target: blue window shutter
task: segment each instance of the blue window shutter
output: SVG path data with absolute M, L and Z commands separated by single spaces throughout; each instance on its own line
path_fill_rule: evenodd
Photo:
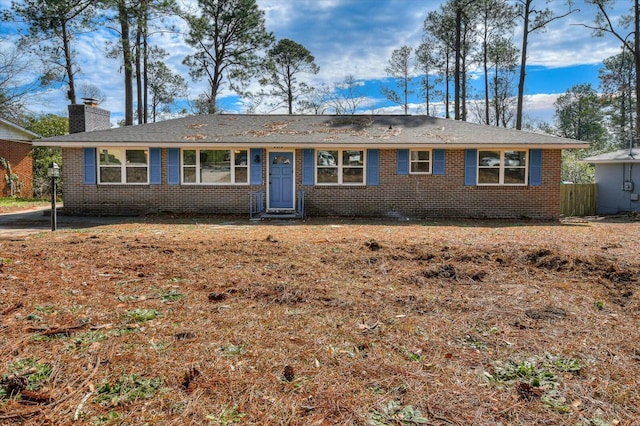
M 96 184 L 96 148 L 83 148 L 83 183 L 92 185 Z
M 302 185 L 314 185 L 314 173 L 315 157 L 315 153 L 314 149 L 303 149 L 302 168 Z
M 529 186 L 542 186 L 542 149 L 531 149 L 529 152 Z
M 167 183 L 171 185 L 178 185 L 180 182 L 180 148 L 168 148 L 167 151 L 168 158 L 167 159 Z
M 368 149 L 367 152 L 367 185 L 371 186 L 375 186 L 379 185 L 379 149 Z
M 477 149 L 466 149 L 465 152 L 464 180 L 464 186 L 475 186 L 477 183 Z
M 397 175 L 409 175 L 409 149 L 397 149 Z
M 149 151 L 150 175 L 150 184 L 154 184 L 157 185 L 162 183 L 162 167 L 161 162 L 162 153 L 161 148 L 150 148 Z
M 249 158 L 248 160 L 250 164 L 250 185 L 262 185 L 262 181 L 263 159 L 263 150 L 260 148 L 251 148 Z M 258 162 L 254 161 L 259 158 Z
M 436 149 L 432 151 L 433 157 L 433 164 L 432 173 L 435 175 L 445 175 L 445 149 Z

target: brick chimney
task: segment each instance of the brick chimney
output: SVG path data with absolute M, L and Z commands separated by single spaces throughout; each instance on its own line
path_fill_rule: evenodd
M 97 130 L 105 130 L 111 128 L 110 116 L 110 112 L 106 110 L 97 107 L 97 100 L 90 98 L 83 98 L 84 104 L 73 104 L 68 106 L 69 118 L 69 134 L 75 133 L 86 132 Z

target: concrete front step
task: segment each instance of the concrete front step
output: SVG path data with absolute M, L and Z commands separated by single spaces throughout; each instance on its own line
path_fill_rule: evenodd
M 281 212 L 275 211 L 271 211 L 267 212 L 258 213 L 253 216 L 252 220 L 291 220 L 302 219 L 302 215 L 298 212 L 286 211 Z

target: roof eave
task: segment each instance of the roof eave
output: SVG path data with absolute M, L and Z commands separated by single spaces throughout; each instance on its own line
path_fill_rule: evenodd
M 0 139 L 3 140 L 9 141 L 15 143 L 20 143 L 28 145 L 33 145 L 33 141 L 31 140 L 12 139 L 11 139 Z
M 593 160 L 583 159 L 578 161 L 579 163 L 594 164 L 639 164 L 640 162 L 640 158 L 636 159 L 620 159 L 598 160 Z
M 580 143 L 494 143 L 423 143 L 409 142 L 377 143 L 373 142 L 349 143 L 339 141 L 333 142 L 319 142 L 315 143 L 247 141 L 234 142 L 198 141 L 162 142 L 146 141 L 127 142 L 115 141 L 97 141 L 87 142 L 38 140 L 33 142 L 33 146 L 47 146 L 67 148 L 100 147 L 147 147 L 170 148 L 190 147 L 251 148 L 259 147 L 273 149 L 295 148 L 299 149 L 312 148 L 347 148 L 410 149 L 497 149 L 521 148 L 532 149 L 564 149 L 587 148 L 590 144 Z

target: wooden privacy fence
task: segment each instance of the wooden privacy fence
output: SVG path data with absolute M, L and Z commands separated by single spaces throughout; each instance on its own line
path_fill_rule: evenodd
M 596 214 L 596 210 L 597 188 L 596 184 L 568 184 L 563 183 L 561 186 L 561 205 L 560 212 L 561 216 L 588 216 Z

